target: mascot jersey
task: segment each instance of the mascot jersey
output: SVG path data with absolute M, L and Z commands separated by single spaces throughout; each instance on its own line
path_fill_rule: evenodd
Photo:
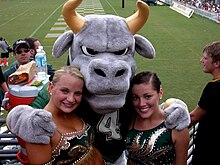
M 127 134 L 128 128 L 128 122 L 127 124 L 128 118 L 126 114 L 128 114 L 128 110 L 126 110 L 122 108 L 115 112 L 107 114 L 102 115 L 95 112 L 89 107 L 88 103 L 85 102 L 81 108 L 77 110 L 77 115 L 79 116 L 88 123 L 95 129 L 95 138 L 94 145 L 101 153 L 105 160 L 113 163 L 120 157 L 122 153 L 125 149 L 125 139 Z

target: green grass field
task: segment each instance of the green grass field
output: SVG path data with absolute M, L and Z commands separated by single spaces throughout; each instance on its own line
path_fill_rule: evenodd
M 162 84 L 165 92 L 163 100 L 170 97 L 174 97 L 179 98 L 186 102 L 190 111 L 194 108 L 197 103 L 205 84 L 211 79 L 210 75 L 204 74 L 201 69 L 199 62 L 204 44 L 220 39 L 220 25 L 210 20 L 194 14 L 190 19 L 183 16 L 170 9 L 169 6 L 156 6 L 150 6 L 150 15 L 146 24 L 138 33 L 144 36 L 152 42 L 156 50 L 156 58 L 152 60 L 145 59 L 137 55 L 135 56 L 138 66 L 137 71 L 150 70 L 157 72 L 162 81 Z M 67 54 L 58 59 L 51 56 L 51 51 L 53 42 L 49 42 L 44 38 L 57 21 L 61 14 L 62 4 L 67 0 L 0 0 L 0 36 L 5 37 L 11 46 L 15 40 L 29 36 L 35 37 L 39 39 L 46 49 L 48 62 L 56 68 L 58 68 L 66 63 Z M 131 15 L 136 9 L 136 0 L 129 0 L 125 1 L 125 7 L 122 9 L 122 1 L 118 0 L 100 0 L 106 14 L 112 14 L 127 17 Z M 14 57 L 10 55 L 10 63 L 14 61 Z M 5 70 L 7 67 L 3 67 Z

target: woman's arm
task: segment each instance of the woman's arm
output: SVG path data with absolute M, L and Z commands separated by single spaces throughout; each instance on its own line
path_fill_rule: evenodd
M 51 161 L 52 155 L 52 149 L 51 144 L 44 144 L 30 143 L 26 142 L 25 147 L 26 145 L 27 156 L 28 154 L 29 163 L 32 165 L 40 165 L 45 164 Z
M 188 150 L 190 138 L 189 132 L 188 128 L 186 128 L 181 131 L 176 131 L 178 130 L 173 129 L 172 134 L 176 156 L 175 165 L 187 165 Z
M 53 135 L 50 139 L 50 143 L 48 144 L 30 143 L 25 142 L 27 143 L 25 144 L 28 158 L 31 165 L 40 165 L 44 164 L 49 165 L 53 163 L 51 163 L 52 157 L 52 150 L 56 147 L 60 140 L 61 136 L 59 132 L 57 131 L 55 131 Z

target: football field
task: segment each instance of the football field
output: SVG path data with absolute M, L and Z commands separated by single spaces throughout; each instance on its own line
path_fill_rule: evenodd
M 170 97 L 174 97 L 179 98 L 186 102 L 190 111 L 197 103 L 205 84 L 211 79 L 210 75 L 204 74 L 201 70 L 199 63 L 202 51 L 204 45 L 215 40 L 220 40 L 220 25 L 206 18 L 193 14 L 192 18 L 187 18 L 172 10 L 167 6 L 158 6 L 150 6 L 150 13 L 148 21 L 138 33 L 151 41 L 156 50 L 156 58 L 152 60 L 145 59 L 137 54 L 135 56 L 137 63 L 137 71 L 150 70 L 157 72 L 162 81 L 162 85 L 164 89 L 164 97 L 162 101 Z M 14 41 L 20 38 L 24 38 L 30 36 L 38 38 L 43 45 L 47 53 L 48 62 L 56 68 L 58 68 L 66 63 L 67 53 L 58 59 L 51 56 L 51 50 L 54 42 L 58 36 L 67 30 L 69 30 L 65 23 L 61 14 L 62 6 L 66 0 L 0 0 L 0 35 L 7 39 L 10 45 L 12 45 Z M 112 14 L 124 17 L 127 17 L 134 13 L 136 9 L 136 0 L 126 0 L 123 9 L 121 0 L 84 0 L 77 10 L 81 15 L 94 14 Z M 14 61 L 14 57 L 10 55 L 9 64 Z M 5 70 L 7 67 L 3 67 Z

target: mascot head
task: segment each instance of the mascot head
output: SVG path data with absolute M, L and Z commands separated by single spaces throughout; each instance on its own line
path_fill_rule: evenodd
M 149 8 L 147 4 L 141 1 L 137 1 L 137 5 L 138 9 L 136 13 L 127 18 L 111 15 L 88 15 L 84 17 L 77 13 L 76 9 L 83 0 L 68 0 L 63 7 L 63 16 L 67 24 L 71 30 L 64 33 L 55 41 L 52 52 L 54 57 L 59 57 L 65 53 L 69 48 L 69 54 L 70 64 L 78 67 L 84 76 L 85 80 L 86 91 L 84 96 L 94 111 L 99 114 L 104 114 L 113 112 L 122 107 L 125 103 L 126 95 L 130 86 L 130 80 L 135 75 L 136 65 L 134 58 L 135 51 L 140 55 L 146 58 L 154 58 L 155 54 L 155 50 L 151 43 L 144 37 L 136 34 L 143 26 L 147 20 L 149 15 Z

